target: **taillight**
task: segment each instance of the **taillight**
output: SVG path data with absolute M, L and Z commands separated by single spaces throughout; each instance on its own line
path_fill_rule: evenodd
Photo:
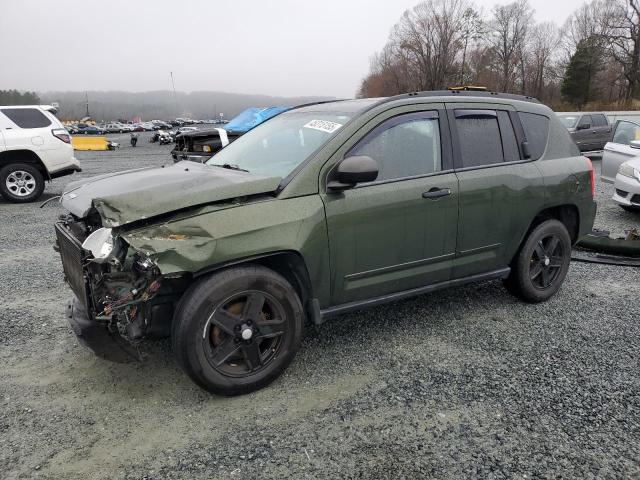
M 595 199 L 595 174 L 593 165 L 591 160 L 587 157 L 584 158 L 588 161 L 589 169 L 589 174 L 591 190 L 592 198 Z
M 64 129 L 59 128 L 61 129 L 53 129 L 52 132 L 53 136 L 57 138 L 66 143 L 70 143 L 71 139 L 69 133 Z

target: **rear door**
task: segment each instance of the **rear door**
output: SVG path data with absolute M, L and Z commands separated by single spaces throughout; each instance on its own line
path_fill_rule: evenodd
M 449 132 L 444 104 L 430 105 L 430 110 L 408 112 L 397 108 L 377 117 L 364 126 L 333 158 L 332 163 L 352 155 L 368 155 L 377 162 L 380 171 L 376 181 L 359 185 L 341 193 L 323 193 L 325 205 L 331 257 L 332 303 L 340 304 L 367 299 L 449 280 L 455 251 L 458 201 L 458 180 L 452 168 Z
M 531 221 L 544 204 L 544 187 L 540 172 L 534 162 L 525 159 L 522 151 L 523 129 L 518 116 L 511 105 L 466 104 L 462 103 L 448 105 L 452 136 L 455 170 L 459 180 L 459 213 L 456 256 L 452 274 L 453 279 L 494 271 L 507 267 Z
M 613 183 L 620 165 L 626 161 L 636 157 L 640 156 L 640 149 L 631 146 L 630 142 L 634 140 L 640 140 L 640 124 L 625 120 L 618 120 L 614 126 L 612 140 L 605 145 L 603 154 L 602 163 L 601 178 L 604 182 Z

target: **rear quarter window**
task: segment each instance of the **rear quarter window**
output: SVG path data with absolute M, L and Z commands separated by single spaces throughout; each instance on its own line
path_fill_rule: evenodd
M 5 115 L 15 124 L 19 127 L 27 129 L 34 128 L 43 128 L 51 125 L 51 121 L 39 110 L 34 108 L 6 108 L 0 110 Z
M 529 145 L 529 150 L 532 160 L 536 160 L 542 157 L 547 145 L 549 133 L 549 120 L 546 116 L 523 112 L 519 112 L 519 116 L 524 130 L 525 136 Z

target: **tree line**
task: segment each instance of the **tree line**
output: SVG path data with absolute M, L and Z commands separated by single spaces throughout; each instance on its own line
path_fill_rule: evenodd
M 460 85 L 485 86 L 490 90 L 534 96 L 557 109 L 578 108 L 633 108 L 640 97 L 640 0 L 591 0 L 575 10 L 561 27 L 552 22 L 536 22 L 533 9 L 527 0 L 517 0 L 507 4 L 495 5 L 487 14 L 478 9 L 472 0 L 426 0 L 405 12 L 394 27 L 384 48 L 372 57 L 369 73 L 363 80 L 357 96 L 364 97 L 386 96 L 414 91 L 443 89 Z
M 40 104 L 40 99 L 38 95 L 34 92 L 21 92 L 12 88 L 11 90 L 0 90 L 0 105 L 35 105 Z

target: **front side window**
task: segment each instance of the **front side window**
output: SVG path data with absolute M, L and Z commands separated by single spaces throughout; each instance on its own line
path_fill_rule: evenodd
M 595 127 L 605 127 L 608 125 L 607 120 L 605 116 L 601 114 L 595 114 L 597 115 L 592 115 L 593 125 Z
M 578 126 L 584 128 L 589 128 L 593 127 L 593 123 L 592 119 L 590 115 L 583 115 Z
M 640 126 L 635 123 L 627 121 L 619 121 L 616 127 L 612 141 L 612 143 L 624 145 L 629 145 L 631 141 L 635 140 L 640 139 Z
M 206 164 L 212 166 L 229 166 L 246 170 L 255 174 L 285 178 L 314 152 L 336 134 L 350 118 L 349 113 L 310 112 L 293 110 L 276 116 L 254 128 L 214 155 Z
M 9 118 L 16 125 L 21 128 L 27 129 L 36 128 L 43 128 L 51 125 L 51 121 L 39 110 L 35 108 L 5 108 L 0 111 Z
M 376 127 L 348 152 L 346 157 L 362 155 L 371 157 L 377 162 L 379 171 L 376 181 L 382 181 L 430 174 L 442 170 L 441 157 L 440 132 L 437 112 L 420 112 L 401 115 L 387 120 Z

